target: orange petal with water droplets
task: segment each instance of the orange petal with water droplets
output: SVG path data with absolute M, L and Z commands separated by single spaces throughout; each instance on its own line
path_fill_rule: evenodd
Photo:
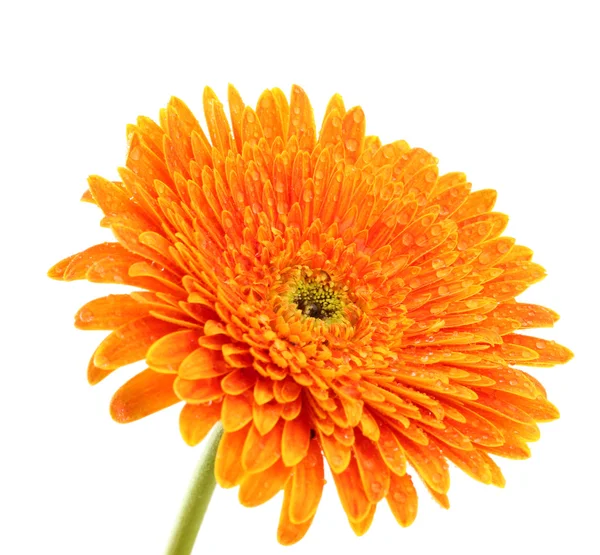
M 247 436 L 241 458 L 243 467 L 250 473 L 260 472 L 273 465 L 281 457 L 281 440 L 283 428 L 281 421 L 277 426 L 264 436 L 260 434 L 255 425 L 251 426 Z
M 98 261 L 108 257 L 133 256 L 123 246 L 118 243 L 105 242 L 91 247 L 81 252 L 66 258 L 54 265 L 48 272 L 48 276 L 54 279 L 69 281 L 86 278 L 87 270 Z
M 410 476 L 406 474 L 401 476 L 392 473 L 389 492 L 386 497 L 388 504 L 397 522 L 403 527 L 408 527 L 413 523 L 417 515 L 418 503 L 418 497 Z
M 262 472 L 248 475 L 244 478 L 240 486 L 238 497 L 241 504 L 247 507 L 255 507 L 264 503 L 273 497 L 284 488 L 292 470 L 291 468 L 285 466 L 280 458 L 276 463 Z
M 298 138 L 299 148 L 306 151 L 311 152 L 314 147 L 316 139 L 316 130 L 313 111 L 309 100 L 303 89 L 297 85 L 293 85 L 291 94 L 290 105 L 290 118 L 289 122 L 288 139 L 294 135 Z
M 228 103 L 230 110 L 230 115 L 233 131 L 238 152 L 242 152 L 243 145 L 241 135 L 241 121 L 243 112 L 245 105 L 238 91 L 233 85 L 229 84 L 228 87 Z
M 153 343 L 163 336 L 179 329 L 179 327 L 151 316 L 147 316 L 132 321 L 118 328 L 105 338 L 98 347 L 94 355 L 94 364 L 103 370 L 112 370 L 143 359 Z
M 252 405 L 246 397 L 245 395 L 226 395 L 223 401 L 221 418 L 223 427 L 227 432 L 233 432 L 245 427 L 248 423 L 252 421 Z
M 525 441 L 518 438 L 508 436 L 504 445 L 493 447 L 487 447 L 485 448 L 489 453 L 511 459 L 522 460 L 529 458 L 531 455 L 530 449 Z
M 473 478 L 485 484 L 492 484 L 492 475 L 486 460 L 481 456 L 481 452 L 477 449 L 466 451 L 454 448 L 441 442 L 436 442 L 443 455 L 447 458 L 467 474 Z M 434 441 L 432 438 L 430 441 Z
M 568 362 L 574 355 L 569 349 L 555 342 L 530 336 L 515 334 L 505 335 L 503 339 L 507 342 L 535 352 L 539 356 L 531 361 L 525 361 L 519 363 L 530 366 L 551 366 Z
M 146 316 L 148 313 L 148 307 L 141 304 L 128 295 L 110 295 L 93 300 L 84 305 L 77 313 L 75 317 L 75 327 L 84 330 L 112 330 L 126 324 L 132 320 Z
M 320 442 L 329 465 L 333 473 L 340 473 L 347 469 L 351 459 L 351 448 L 340 443 L 334 438 L 319 432 Z
M 215 94 L 210 87 L 205 87 L 203 97 L 203 105 L 212 145 L 225 156 L 235 143 L 232 140 L 230 127 L 224 112 L 223 106 Z
M 406 456 L 399 440 L 395 433 L 389 427 L 384 425 L 380 425 L 380 437 L 377 443 L 377 447 L 384 462 L 391 472 L 400 476 L 404 475 L 406 471 Z
M 221 405 L 217 403 L 209 404 L 185 404 L 180 414 L 179 422 L 180 432 L 185 442 L 190 446 L 194 446 L 201 442 L 212 428 L 219 421 L 221 413 Z
M 305 418 L 300 417 L 285 422 L 282 434 L 282 458 L 286 466 L 294 466 L 300 462 L 305 457 L 308 452 L 310 441 L 310 426 Z
M 380 501 L 386 496 L 389 489 L 390 479 L 390 472 L 380 455 L 375 443 L 371 440 L 367 438 L 360 432 L 356 431 L 353 450 L 357 463 L 363 488 L 369 502 L 374 504 Z
M 111 401 L 110 410 L 112 418 L 119 423 L 126 423 L 135 421 L 168 407 L 180 401 L 173 391 L 174 376 L 157 373 L 148 369 L 135 376 L 121 387 L 114 395 Z
M 450 508 L 450 504 L 448 496 L 446 494 L 442 494 L 432 489 L 425 483 L 426 488 L 432 497 L 438 505 L 446 510 Z
M 367 517 L 371 505 L 364 491 L 356 461 L 353 457 L 345 470 L 337 475 L 334 471 L 333 476 L 341 503 L 349 519 L 356 521 L 360 521 Z
M 439 448 L 432 442 L 425 446 L 419 445 L 409 440 L 402 441 L 408 460 L 418 473 L 425 483 L 435 491 L 442 494 L 447 493 L 450 485 L 448 470 L 446 461 L 440 452 Z
M 321 498 L 324 481 L 324 470 L 323 459 L 319 444 L 314 438 L 310 443 L 308 454 L 295 467 L 291 478 L 292 482 L 290 495 L 289 516 L 291 522 L 295 524 L 300 524 L 312 518 L 316 512 Z
M 181 330 L 164 336 L 154 343 L 148 350 L 146 354 L 146 362 L 149 367 L 159 372 L 176 373 L 182 361 L 192 352 L 196 349 L 199 334 L 197 330 Z
M 490 189 L 484 189 L 473 192 L 469 195 L 464 203 L 454 215 L 454 220 L 459 221 L 474 216 L 489 212 L 493 209 L 497 196 L 497 191 Z
M 215 460 L 215 477 L 218 484 L 224 488 L 232 488 L 241 483 L 246 473 L 241 463 L 243 448 L 250 426 L 235 432 L 224 432 L 218 448 Z
M 285 545 L 291 545 L 302 539 L 308 530 L 312 522 L 312 518 L 300 524 L 296 524 L 292 523 L 289 516 L 289 512 L 291 493 L 291 480 L 288 480 L 284 492 L 284 496 L 277 533 L 277 538 L 280 544 Z
M 344 146 L 345 158 L 354 164 L 362 152 L 364 144 L 365 124 L 365 116 L 363 110 L 359 107 L 354 107 L 345 114 L 342 123 L 342 138 Z
M 491 457 L 484 452 L 480 451 L 481 456 L 488 466 L 490 470 L 491 476 L 491 484 L 504 489 L 506 482 L 504 477 L 499 467 Z

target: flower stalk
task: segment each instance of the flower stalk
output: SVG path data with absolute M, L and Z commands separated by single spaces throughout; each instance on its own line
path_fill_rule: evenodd
M 214 472 L 216 454 L 223 432 L 222 426 L 219 422 L 214 428 L 208 439 L 206 447 L 192 477 L 191 483 L 169 541 L 165 555 L 188 555 L 192 553 L 196 538 L 214 491 L 216 484 Z

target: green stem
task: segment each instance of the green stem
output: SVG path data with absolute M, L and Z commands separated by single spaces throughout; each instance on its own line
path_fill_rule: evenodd
M 215 459 L 217 450 L 223 431 L 222 427 L 219 422 L 212 431 L 199 463 L 192 478 L 188 492 L 184 500 L 179 516 L 172 533 L 165 555 L 188 555 L 192 552 L 197 535 L 212 496 L 216 483 L 214 473 Z

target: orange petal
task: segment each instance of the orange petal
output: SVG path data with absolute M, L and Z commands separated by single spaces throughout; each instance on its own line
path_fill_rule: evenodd
M 241 135 L 241 121 L 243 112 L 245 105 L 239 93 L 232 84 L 228 84 L 228 102 L 233 131 L 238 152 L 242 152 L 242 147 L 243 145 Z
M 241 483 L 246 473 L 241 463 L 243 447 L 250 427 L 248 426 L 236 432 L 224 432 L 218 448 L 215 460 L 215 477 L 219 485 L 224 488 L 231 488 Z
M 282 435 L 282 458 L 286 466 L 295 466 L 305 457 L 308 452 L 310 441 L 310 426 L 305 418 L 300 417 L 285 422 Z
M 197 347 L 198 330 L 181 330 L 164 336 L 153 344 L 148 350 L 146 354 L 146 362 L 149 367 L 159 372 L 176 373 L 182 361 Z
M 217 149 L 225 156 L 235 143 L 232 139 L 230 127 L 224 112 L 223 106 L 215 94 L 210 87 L 205 87 L 203 97 L 203 105 L 212 145 Z
M 221 405 L 217 403 L 205 404 L 185 404 L 180 414 L 179 422 L 180 432 L 187 445 L 194 446 L 201 442 L 215 424 L 219 421 L 221 413 Z
M 284 465 L 280 458 L 274 465 L 259 473 L 250 474 L 245 477 L 240 485 L 238 497 L 241 504 L 247 507 L 253 507 L 261 505 L 276 495 L 285 485 L 290 475 L 292 469 Z
M 446 494 L 442 494 L 433 490 L 426 483 L 425 485 L 432 497 L 442 508 L 446 509 L 450 509 L 450 504 L 448 496 Z
M 255 425 L 251 425 L 244 447 L 241 459 L 243 467 L 249 472 L 253 473 L 260 472 L 273 465 L 281 457 L 281 440 L 283 428 L 281 421 L 274 429 L 264 436 L 260 434 Z
M 290 115 L 288 137 L 297 136 L 300 149 L 310 152 L 313 150 L 316 140 L 316 129 L 313 111 L 309 100 L 305 92 L 301 87 L 294 85 L 292 89 L 290 101 Z
M 321 498 L 324 481 L 324 471 L 323 458 L 319 444 L 314 438 L 310 443 L 308 454 L 303 459 L 294 469 L 292 476 L 292 483 L 290 495 L 289 516 L 291 522 L 295 524 L 300 524 L 312 518 L 316 512 Z
M 390 472 L 379 453 L 375 443 L 371 440 L 367 438 L 360 432 L 356 431 L 353 451 L 356 459 L 363 488 L 370 503 L 376 504 L 386 496 L 389 489 Z
M 347 112 L 344 117 L 342 123 L 342 138 L 344 146 L 345 158 L 351 162 L 355 162 L 362 152 L 364 144 L 365 126 L 365 116 L 363 110 L 359 107 L 354 107 Z
M 365 534 L 371 526 L 376 510 L 377 504 L 371 504 L 368 512 L 364 519 L 358 521 L 348 520 L 351 527 L 354 532 L 357 536 L 361 536 Z
M 87 375 L 88 383 L 91 385 L 95 385 L 100 382 L 113 372 L 113 370 L 105 370 L 101 369 L 94 365 L 93 358 L 93 355 L 89 362 L 88 366 Z
M 130 295 L 125 294 L 123 295 L 110 295 L 93 300 L 84 305 L 75 316 L 75 327 L 84 330 L 112 330 L 126 324 L 132 320 L 146 316 L 149 310 L 148 307 L 134 300 Z
M 112 418 L 119 423 L 127 423 L 140 419 L 170 406 L 180 401 L 173 391 L 173 384 L 175 376 L 157 373 L 148 369 L 135 376 L 121 387 L 114 395 L 111 401 L 110 410 Z
M 252 406 L 248 399 L 243 395 L 226 395 L 223 401 L 222 412 L 222 423 L 225 430 L 229 432 L 233 432 L 245 427 L 248 423 L 252 421 Z
M 447 493 L 450 484 L 447 464 L 438 447 L 432 442 L 425 446 L 419 445 L 407 439 L 402 442 L 404 448 L 409 462 L 415 469 L 426 484 L 434 490 L 442 494 Z
M 105 179 L 96 175 L 92 175 L 88 179 L 90 191 L 97 205 L 99 206 L 106 216 L 117 214 L 126 214 L 138 211 L 138 206 L 131 201 L 127 192 L 123 186 Z
M 312 522 L 312 518 L 300 524 L 296 524 L 292 523 L 289 517 L 289 512 L 291 492 L 291 480 L 288 480 L 284 492 L 284 496 L 277 533 L 277 540 L 283 545 L 291 545 L 297 542 L 304 537 Z
M 410 526 L 416 518 L 418 506 L 418 497 L 410 476 L 407 474 L 400 476 L 393 474 L 391 476 L 390 488 L 386 499 L 391 510 L 396 520 L 401 526 L 406 527 Z
M 179 327 L 151 316 L 147 316 L 132 321 L 120 327 L 107 336 L 98 347 L 94 355 L 94 364 L 103 370 L 111 370 L 143 359 L 153 343 L 163 336 L 179 329 Z
M 353 457 L 349 463 L 347 469 L 338 474 L 333 473 L 333 476 L 341 503 L 349 519 L 356 521 L 361 521 L 366 517 L 370 509 L 370 503 L 364 491 L 356 461 Z
M 219 378 L 212 378 L 204 380 L 187 380 L 177 377 L 174 383 L 174 390 L 181 399 L 193 404 L 205 403 L 219 399 L 223 396 Z
M 340 443 L 336 440 L 328 435 L 319 432 L 320 441 L 322 448 L 332 472 L 336 473 L 340 473 L 347 469 L 351 459 L 351 448 Z
M 48 276 L 54 279 L 69 281 L 73 280 L 84 279 L 89 268 L 98 261 L 110 256 L 110 257 L 131 256 L 131 253 L 118 243 L 102 243 L 91 247 L 77 254 L 71 256 L 62 260 L 52 267 L 48 272 Z
M 257 378 L 256 372 L 252 369 L 235 369 L 224 377 L 221 382 L 221 386 L 224 392 L 231 395 L 239 395 L 254 386 Z
M 256 402 L 260 405 L 267 403 L 274 398 L 273 387 L 273 382 L 271 379 L 259 378 L 256 383 L 254 389 L 254 397 Z
M 274 401 L 272 401 L 266 404 L 261 405 L 254 403 L 252 408 L 252 412 L 254 424 L 261 435 L 265 435 L 272 430 L 279 420 L 282 410 L 282 405 Z
M 555 342 L 530 336 L 513 334 L 504 336 L 504 340 L 508 343 L 519 346 L 525 349 L 529 349 L 537 353 L 538 357 L 530 362 L 526 361 L 519 364 L 535 366 L 552 366 L 558 364 L 563 364 L 569 361 L 574 355 L 569 349 Z
M 201 347 L 194 350 L 181 362 L 178 372 L 181 377 L 189 380 L 213 378 L 227 373 L 229 369 L 223 360 L 221 352 Z
M 448 445 L 441 442 L 436 442 L 443 455 L 446 457 L 467 474 L 473 478 L 485 484 L 492 484 L 492 475 L 486 460 L 481 456 L 482 452 L 476 449 L 467 451 L 456 449 Z M 434 441 L 432 438 L 430 441 Z

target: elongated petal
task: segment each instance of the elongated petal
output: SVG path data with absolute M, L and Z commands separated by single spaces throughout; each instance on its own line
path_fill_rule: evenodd
M 205 404 L 185 404 L 180 414 L 179 423 L 181 435 L 188 445 L 193 446 L 201 442 L 206 436 L 215 424 L 219 421 L 221 413 L 221 406 L 217 403 Z
M 146 354 L 146 362 L 150 368 L 160 372 L 176 373 L 181 363 L 197 346 L 198 332 L 195 330 L 181 330 L 164 336 L 153 344 L 148 350 Z
M 138 374 L 121 387 L 112 398 L 110 409 L 112 418 L 120 423 L 132 422 L 168 407 L 180 401 L 173 391 L 174 376 L 161 374 L 148 369 Z
M 75 326 L 80 329 L 89 330 L 112 330 L 126 324 L 132 320 L 146 316 L 149 310 L 148 307 L 141 304 L 135 300 L 129 295 L 108 295 L 108 296 L 96 299 L 83 306 L 75 315 Z
M 389 506 L 397 522 L 404 527 L 410 526 L 415 519 L 417 514 L 418 502 L 417 494 L 411 478 L 408 474 L 401 476 L 391 474 L 390 488 L 386 498 Z
M 224 432 L 218 448 L 215 460 L 215 477 L 219 485 L 224 488 L 230 488 L 240 484 L 246 473 L 241 463 L 242 454 L 243 448 L 248 434 L 249 426 L 235 432 Z
M 163 336 L 177 330 L 177 326 L 150 316 L 146 316 L 132 321 L 118 328 L 101 343 L 94 354 L 94 364 L 102 369 L 111 370 L 143 359 L 153 343 Z
M 289 516 L 291 523 L 300 524 L 313 518 L 319 504 L 321 498 L 324 481 L 324 471 L 323 458 L 320 447 L 315 438 L 310 442 L 310 446 L 307 454 L 300 463 L 295 466 L 292 476 L 292 482 L 290 495 Z
M 275 464 L 261 472 L 247 475 L 240 484 L 239 495 L 239 499 L 241 504 L 247 507 L 253 507 L 261 505 L 273 497 L 284 488 L 286 483 L 290 476 L 292 469 L 283 464 L 280 458 Z
M 290 520 L 289 511 L 291 496 L 291 481 L 288 481 L 284 491 L 284 496 L 277 533 L 277 540 L 283 545 L 291 545 L 302 539 L 308 530 L 312 522 L 312 518 L 299 524 L 295 524 Z

